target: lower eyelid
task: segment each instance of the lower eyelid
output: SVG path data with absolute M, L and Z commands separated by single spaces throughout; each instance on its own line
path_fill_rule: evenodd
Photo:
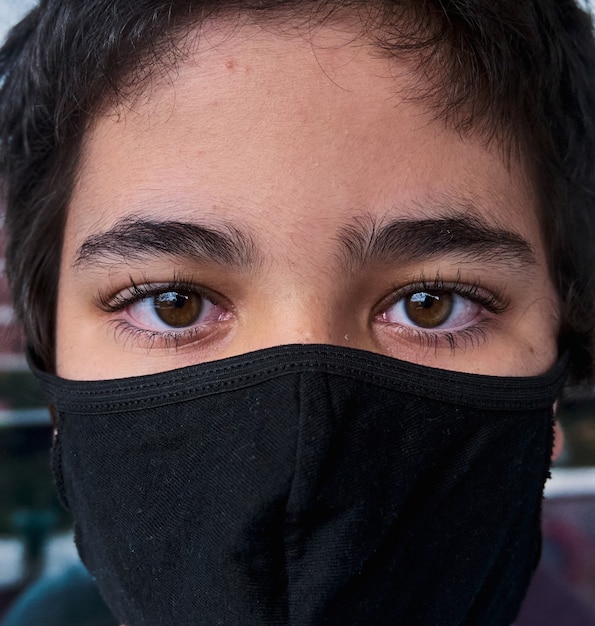
M 477 323 L 461 330 L 432 330 L 428 331 L 417 327 L 385 322 L 381 326 L 383 335 L 390 334 L 389 338 L 382 341 L 392 341 L 404 342 L 414 346 L 415 351 L 420 350 L 432 350 L 436 352 L 446 350 L 453 354 L 457 351 L 472 348 L 476 348 L 486 343 L 490 338 L 496 320 L 491 316 L 484 316 Z
M 141 328 L 132 324 L 125 318 L 113 319 L 108 322 L 112 329 L 116 342 L 124 345 L 129 344 L 140 349 L 177 349 L 190 344 L 199 344 L 211 340 L 220 328 L 227 320 L 220 322 L 207 322 L 178 330 L 162 331 L 157 331 Z

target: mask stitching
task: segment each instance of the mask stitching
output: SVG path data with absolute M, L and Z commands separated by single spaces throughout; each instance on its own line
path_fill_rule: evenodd
M 456 390 L 452 381 L 427 381 L 422 385 L 402 380 L 393 380 L 364 372 L 353 368 L 329 367 L 327 372 L 354 378 L 369 383 L 416 395 L 427 395 L 432 398 L 449 402 L 489 408 L 493 406 L 494 400 L 500 400 L 500 409 L 531 408 L 543 408 L 553 402 L 554 393 L 562 384 L 556 380 L 536 390 L 528 384 L 525 389 L 516 390 L 498 386 L 491 388 L 475 388 L 462 384 Z M 222 391 L 231 387 L 237 389 L 274 375 L 281 376 L 291 372 L 296 368 L 289 365 L 225 381 L 220 381 L 194 388 L 164 393 L 149 397 L 128 400 L 99 402 L 79 401 L 55 402 L 59 409 L 82 409 L 86 410 L 97 409 L 120 409 L 158 402 L 189 399 L 203 395 L 208 395 Z M 92 397 L 99 394 L 95 391 L 80 390 L 78 395 Z M 515 399 L 513 391 L 519 391 L 519 397 Z M 504 393 L 508 394 L 503 401 L 500 396 Z M 439 382 L 446 383 L 442 389 Z M 324 369 L 319 366 L 318 371 Z M 528 396 L 529 391 L 533 397 Z

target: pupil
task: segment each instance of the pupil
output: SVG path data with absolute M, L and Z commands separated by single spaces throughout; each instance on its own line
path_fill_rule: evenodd
M 440 296 L 423 293 L 419 294 L 414 294 L 411 299 L 413 303 L 414 302 L 424 309 L 428 309 L 432 307 L 436 302 L 440 300 Z

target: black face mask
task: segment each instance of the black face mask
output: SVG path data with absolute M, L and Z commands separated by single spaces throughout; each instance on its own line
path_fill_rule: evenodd
M 545 376 L 526 378 L 487 377 L 433 369 L 361 351 L 327 346 L 285 346 L 154 375 L 114 380 L 75 383 L 37 372 L 59 416 L 54 455 L 56 483 L 65 503 L 75 515 L 78 549 L 114 614 L 128 626 L 253 625 L 510 625 L 517 612 L 540 554 L 540 508 L 553 440 L 552 405 L 560 390 L 565 372 L 562 361 Z

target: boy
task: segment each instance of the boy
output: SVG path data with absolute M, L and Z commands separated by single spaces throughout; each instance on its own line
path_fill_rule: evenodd
M 553 444 L 553 406 L 568 371 L 573 381 L 589 381 L 593 371 L 593 83 L 594 51 L 589 18 L 571 2 L 257 2 L 58 2 L 47 0 L 16 28 L 1 54 L 4 77 L 0 106 L 11 285 L 31 348 L 32 364 L 48 394 L 56 422 L 54 466 L 58 490 L 75 517 L 79 550 L 114 614 L 125 624 L 511 624 L 539 557 L 539 504 Z

